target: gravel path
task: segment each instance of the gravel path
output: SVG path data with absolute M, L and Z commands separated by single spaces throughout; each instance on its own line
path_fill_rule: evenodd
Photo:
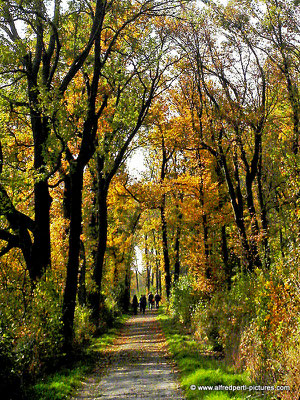
M 83 387 L 72 400 L 81 400 L 86 399 L 93 400 L 127 400 L 131 399 L 142 400 L 184 400 L 184 397 L 178 385 L 176 373 L 168 354 L 166 342 L 158 323 L 156 319 L 156 311 L 146 311 L 146 315 L 139 315 L 131 317 L 122 329 L 114 344 L 107 349 L 106 356 L 106 368 L 100 367 L 101 372 L 96 373 L 83 383 Z

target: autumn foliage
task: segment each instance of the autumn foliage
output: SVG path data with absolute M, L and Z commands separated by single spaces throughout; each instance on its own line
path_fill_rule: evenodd
M 0 387 L 8 387 L 17 398 L 25 382 L 31 381 L 68 358 L 93 336 L 103 332 L 121 311 L 129 311 L 132 293 L 142 294 L 151 290 L 160 292 L 171 314 L 198 339 L 200 347 L 222 357 L 237 369 L 247 369 L 251 378 L 257 383 L 289 385 L 291 391 L 280 393 L 282 399 L 293 400 L 299 397 L 300 368 L 298 355 L 300 348 L 299 292 L 300 232 L 299 131 L 300 125 L 299 70 L 299 6 L 297 1 L 257 0 L 231 0 L 227 6 L 186 1 L 78 1 L 63 5 L 59 2 L 0 1 L 0 88 L 0 364 Z M 146 170 L 136 178 L 130 169 L 130 160 L 137 150 L 143 153 Z M 142 253 L 142 262 L 137 264 L 136 251 Z

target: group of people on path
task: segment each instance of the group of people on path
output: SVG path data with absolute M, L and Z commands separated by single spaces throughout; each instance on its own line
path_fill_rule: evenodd
M 132 304 L 134 315 L 137 315 L 138 306 L 140 308 L 140 312 L 144 314 L 146 309 L 147 303 L 146 295 L 144 293 L 140 298 L 139 302 L 138 299 L 136 295 L 134 295 L 132 302 Z M 153 309 L 155 302 L 156 309 L 160 308 L 159 307 L 159 302 L 161 301 L 161 297 L 157 292 L 154 296 L 152 292 L 151 291 L 148 295 L 148 303 L 149 309 Z

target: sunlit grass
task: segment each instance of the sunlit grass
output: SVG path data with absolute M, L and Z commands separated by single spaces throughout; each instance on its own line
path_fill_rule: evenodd
M 215 388 L 221 385 L 230 387 L 231 385 L 236 387 L 244 385 L 249 386 L 251 382 L 246 372 L 240 373 L 235 372 L 233 368 L 226 366 L 223 360 L 214 358 L 213 356 L 201 354 L 200 348 L 200 344 L 190 335 L 185 334 L 167 315 L 160 311 L 159 319 L 165 334 L 171 353 L 173 356 L 180 372 L 181 385 L 185 392 L 187 400 L 194 400 L 198 399 L 211 400 L 229 400 L 252 399 L 261 398 L 262 393 L 251 393 L 248 391 L 226 390 L 198 390 L 198 386 L 206 386 Z M 267 399 L 267 397 L 263 395 L 263 399 Z
M 83 365 L 78 367 L 71 370 L 69 369 L 62 370 L 55 374 L 51 376 L 46 377 L 43 381 L 41 381 L 36 384 L 29 390 L 28 394 L 31 400 L 63 400 L 68 399 L 75 389 L 79 387 L 84 377 L 89 371 L 89 367 Z

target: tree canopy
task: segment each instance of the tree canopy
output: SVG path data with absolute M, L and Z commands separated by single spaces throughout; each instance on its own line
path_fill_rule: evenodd
M 299 148 L 300 107 L 299 86 L 299 5 L 297 1 L 261 0 L 233 0 L 224 5 L 217 2 L 171 1 L 43 1 L 0 1 L 0 316 L 0 356 L 10 383 L 27 374 L 38 375 L 40 366 L 59 354 L 68 356 L 85 338 L 101 332 L 120 310 L 129 311 L 131 295 L 157 290 L 176 317 L 190 326 L 200 341 L 225 354 L 227 361 L 238 368 L 247 368 L 255 379 L 265 383 L 282 382 L 296 390 L 299 365 L 294 356 L 299 349 L 299 203 L 300 199 Z M 127 162 L 137 150 L 143 150 L 146 172 L 134 177 Z M 143 254 L 142 266 L 136 263 L 136 250 Z

